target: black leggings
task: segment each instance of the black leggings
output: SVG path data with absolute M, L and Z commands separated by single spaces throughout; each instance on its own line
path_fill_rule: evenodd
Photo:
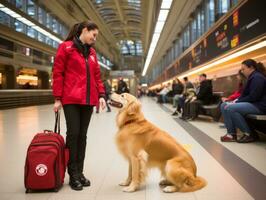
M 79 176 L 83 171 L 85 155 L 86 147 L 87 131 L 91 117 L 92 111 L 93 111 L 93 107 L 92 106 L 84 105 L 73 104 L 69 104 L 63 106 L 66 122 L 67 129 L 66 136 L 66 145 L 68 149 L 69 147 L 69 153 L 68 172 L 70 176 Z

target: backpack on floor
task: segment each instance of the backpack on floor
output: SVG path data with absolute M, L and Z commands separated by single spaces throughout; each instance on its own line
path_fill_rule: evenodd
M 28 148 L 27 153 L 25 164 L 24 179 L 25 188 L 27 193 L 32 190 L 53 190 L 57 192 L 63 184 L 64 182 L 65 173 L 69 155 L 68 149 L 66 148 L 64 139 L 62 135 L 60 135 L 60 113 L 56 111 L 55 116 L 55 125 L 54 132 L 47 130 L 41 133 L 37 133 L 32 140 Z

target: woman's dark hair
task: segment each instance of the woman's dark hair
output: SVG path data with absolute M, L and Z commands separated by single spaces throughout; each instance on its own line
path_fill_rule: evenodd
M 238 74 L 240 78 L 240 81 L 239 81 L 241 85 L 245 85 L 246 81 L 246 78 L 244 74 L 243 74 L 241 70 L 240 71 L 239 69 Z
M 261 73 L 265 76 L 266 76 L 266 69 L 264 65 L 260 62 L 257 63 L 255 60 L 251 59 L 248 59 L 244 61 L 241 63 L 249 68 L 252 68 Z
M 83 21 L 83 22 L 75 24 L 71 29 L 66 39 L 64 40 L 67 41 L 73 40 L 73 39 L 75 36 L 79 37 L 81 33 L 84 28 L 87 28 L 88 31 L 94 30 L 97 29 L 97 30 L 99 29 L 97 25 L 94 22 L 90 21 Z

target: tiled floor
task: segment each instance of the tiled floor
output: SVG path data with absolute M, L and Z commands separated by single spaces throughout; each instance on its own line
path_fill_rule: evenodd
M 35 133 L 44 129 L 52 129 L 54 118 L 51 105 L 21 108 L 0 111 L 0 161 L 1 165 L 0 172 L 0 200 L 62 200 L 84 200 L 96 199 L 99 200 L 109 200 L 113 199 L 118 200 L 160 200 L 182 199 L 195 200 L 199 199 L 208 200 L 222 200 L 226 199 L 239 200 L 243 200 L 254 199 L 204 148 L 198 143 L 166 112 L 151 99 L 145 98 L 141 100 L 144 114 L 147 119 L 166 131 L 187 147 L 192 155 L 198 167 L 198 174 L 203 177 L 208 181 L 208 185 L 204 188 L 198 191 L 189 193 L 173 193 L 169 194 L 163 193 L 158 185 L 160 178 L 159 172 L 155 169 L 150 170 L 145 186 L 143 185 L 140 190 L 134 193 L 123 193 L 118 183 L 126 177 L 127 169 L 127 164 L 117 151 L 114 141 L 114 136 L 116 132 L 115 117 L 116 112 L 114 109 L 110 114 L 104 111 L 99 114 L 94 114 L 89 128 L 85 168 L 85 173 L 91 180 L 92 186 L 81 191 L 74 191 L 69 188 L 68 184 L 68 175 L 65 181 L 66 183 L 58 193 L 43 193 L 25 194 L 24 184 L 23 180 L 24 176 L 24 164 L 27 147 Z M 258 159 L 253 158 L 252 164 L 257 162 L 257 169 L 264 172 L 265 168 L 263 161 L 255 161 Z M 64 136 L 65 128 L 65 122 L 62 116 L 61 123 L 61 129 Z

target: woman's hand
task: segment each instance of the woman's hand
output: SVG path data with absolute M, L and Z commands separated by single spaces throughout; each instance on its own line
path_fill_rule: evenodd
M 62 105 L 61 100 L 55 100 L 54 107 L 54 112 L 57 112 L 61 109 Z
M 102 96 L 99 100 L 99 104 L 101 109 L 104 110 L 106 106 L 106 102 L 104 98 Z
M 226 102 L 228 99 L 229 98 L 223 97 L 221 98 L 222 102 Z

